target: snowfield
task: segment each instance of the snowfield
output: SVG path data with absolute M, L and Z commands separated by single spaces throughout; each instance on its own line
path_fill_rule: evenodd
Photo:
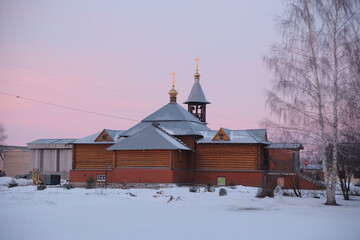
M 77 188 L 69 190 L 59 187 L 49 187 L 42 191 L 38 191 L 35 186 L 22 186 L 11 188 L 6 187 L 11 178 L 0 178 L 0 210 L 1 214 L 0 239 L 7 240 L 33 239 L 42 240 L 54 240 L 81 239 L 88 240 L 111 239 L 165 239 L 169 240 L 178 239 L 318 239 L 343 239 L 350 240 L 360 239 L 360 197 L 352 197 L 352 201 L 344 201 L 339 194 L 337 201 L 341 206 L 324 206 L 325 199 L 321 192 L 315 193 L 321 198 L 313 198 L 314 192 L 308 192 L 307 196 L 302 198 L 290 197 L 256 198 L 257 188 L 239 186 L 235 189 L 226 188 L 228 192 L 227 196 L 218 196 L 219 188 L 214 192 L 205 192 L 203 187 L 199 193 L 190 193 L 188 187 L 178 187 L 174 185 L 167 188 L 155 189 L 89 189 Z M 22 185 L 26 185 L 26 180 L 22 180 Z M 174 200 L 168 202 L 172 195 Z

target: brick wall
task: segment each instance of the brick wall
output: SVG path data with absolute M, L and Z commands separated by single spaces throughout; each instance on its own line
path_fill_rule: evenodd
M 193 182 L 195 183 L 216 185 L 218 177 L 225 177 L 226 181 L 226 185 L 232 184 L 239 185 L 258 187 L 262 185 L 263 179 L 263 172 L 259 171 L 250 172 L 226 171 L 195 171 L 193 175 Z
M 108 183 L 173 183 L 173 178 L 172 171 L 169 169 L 129 169 L 131 168 L 126 169 L 116 168 L 118 169 L 108 170 L 107 173 Z M 91 175 L 97 181 L 97 175 L 105 175 L 105 170 L 70 170 L 70 182 L 77 183 L 84 183 Z

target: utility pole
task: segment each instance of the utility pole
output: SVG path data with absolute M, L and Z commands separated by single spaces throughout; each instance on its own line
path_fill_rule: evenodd
M 108 178 L 107 173 L 109 171 L 107 171 L 109 167 L 110 169 L 111 165 L 105 165 L 105 186 L 104 186 L 106 190 L 107 186 L 107 182 Z

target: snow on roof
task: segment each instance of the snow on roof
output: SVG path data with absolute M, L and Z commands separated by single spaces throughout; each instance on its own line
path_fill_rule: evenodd
M 28 145 L 35 144 L 69 144 L 73 143 L 76 139 L 72 138 L 73 139 L 40 139 L 27 143 Z
M 174 150 L 178 149 L 183 150 L 191 150 L 191 149 L 174 137 L 170 135 L 163 130 L 155 126 L 151 125 L 135 134 L 121 140 L 117 143 L 106 150 Z
M 205 125 L 192 122 L 184 121 L 161 121 L 157 123 L 159 123 L 161 127 L 162 128 L 172 135 L 202 135 L 202 133 L 200 132 L 206 131 L 210 131 L 210 129 Z M 121 136 L 130 136 L 134 134 L 151 125 L 152 125 L 152 122 L 141 122 L 136 125 L 128 130 L 122 133 Z
M 207 126 L 178 104 L 176 103 L 168 103 L 168 104 L 156 111 L 128 130 L 122 133 L 121 136 L 130 136 L 146 128 L 151 125 L 155 122 L 159 123 L 162 128 L 172 135 L 201 135 L 199 131 L 208 131 L 210 130 Z
M 309 165 L 302 164 L 306 170 L 322 170 L 323 168 L 324 167 L 320 164 L 307 164 Z
M 269 142 L 264 140 L 265 138 L 265 131 L 262 131 L 262 129 L 258 129 L 260 130 L 258 135 L 253 135 L 254 129 L 250 130 L 233 130 L 225 129 L 223 128 L 226 133 L 227 133 L 229 138 L 230 138 L 230 141 L 214 141 L 212 140 L 218 131 L 207 131 L 201 132 L 204 137 L 196 142 L 200 143 L 198 144 L 207 143 L 223 144 L 230 143 L 254 143 L 269 144 Z M 260 132 L 263 132 L 264 136 L 260 136 Z
M 165 121 L 190 121 L 195 122 L 200 124 L 204 124 L 198 119 L 178 104 L 176 103 L 169 103 L 164 106 L 147 117 L 142 120 L 142 122 L 153 122 L 158 121 L 156 122 Z
M 302 144 L 298 143 L 270 143 L 269 145 L 264 148 L 269 149 L 303 149 L 303 148 Z

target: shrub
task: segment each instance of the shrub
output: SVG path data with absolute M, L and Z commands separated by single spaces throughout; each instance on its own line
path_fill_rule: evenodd
M 8 187 L 10 188 L 19 186 L 18 185 L 18 184 L 13 177 L 12 180 L 9 182 Z
M 73 184 L 72 184 L 68 181 L 64 184 L 64 188 L 68 190 L 73 189 L 74 188 Z
M 195 193 L 200 192 L 200 188 L 196 186 L 192 187 L 190 187 L 189 190 L 189 192 L 191 192 Z
M 86 188 L 89 189 L 95 188 L 95 181 L 93 177 L 94 176 L 91 176 L 87 178 L 86 184 Z
M 205 192 L 215 192 L 215 188 L 211 185 L 210 184 L 205 187 Z
M 258 187 L 258 191 L 256 197 L 260 198 L 269 197 L 273 198 L 274 196 L 274 186 L 269 185 L 265 185 L 263 186 L 259 188 Z
M 46 185 L 44 184 L 40 184 L 38 185 L 37 186 L 37 190 L 45 190 L 46 189 Z
M 226 196 L 227 194 L 227 190 L 224 188 L 220 188 L 219 192 L 219 196 Z

